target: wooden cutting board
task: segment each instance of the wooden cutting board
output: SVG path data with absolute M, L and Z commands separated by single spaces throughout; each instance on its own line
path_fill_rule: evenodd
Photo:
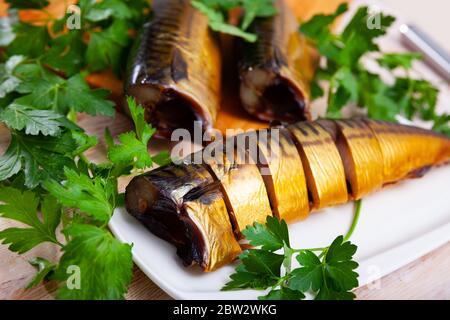
M 432 298 L 450 298 L 450 284 L 448 280 L 442 281 L 441 275 L 448 271 L 450 267 L 450 243 L 443 247 L 382 279 L 379 287 L 372 287 L 368 286 L 355 290 L 359 299 Z M 54 246 L 43 244 L 25 255 L 19 256 L 9 251 L 6 246 L 0 245 L 0 299 L 51 299 L 55 288 L 42 286 L 29 290 L 23 289 L 36 272 L 26 260 L 39 255 L 53 261 L 61 255 Z M 240 128 L 244 129 L 266 127 L 266 123 L 254 120 L 245 113 L 236 102 L 236 90 L 227 86 L 224 90 L 223 106 L 218 118 L 217 127 L 222 130 L 229 128 Z M 114 135 L 130 130 L 132 125 L 125 116 L 119 114 L 113 119 L 102 117 L 95 117 L 79 116 L 80 125 L 90 134 L 102 136 L 105 127 L 109 127 Z M 132 299 L 169 299 L 167 295 L 147 278 L 139 269 L 135 268 L 134 277 L 127 298 Z M 333 11 L 342 0 L 287 0 L 296 14 L 301 19 L 307 19 L 317 13 L 328 13 Z M 109 72 L 89 76 L 88 80 L 93 86 L 109 88 L 113 93 L 113 97 L 117 98 L 122 95 L 122 83 Z M 65 3 L 71 4 L 77 2 L 73 0 L 53 0 L 48 10 L 50 14 L 60 17 L 64 12 Z M 105 147 L 102 140 L 99 146 L 88 152 L 89 159 L 100 161 L 105 159 Z M 20 17 L 25 20 L 34 21 L 46 19 L 41 13 L 36 11 L 29 11 Z M 8 143 L 9 137 L 8 131 L 0 126 L 0 146 L 4 147 Z M 0 230 L 18 225 L 8 220 L 0 218 Z M 3 0 L 0 0 L 0 16 L 6 15 L 6 6 Z M 156 141 L 158 145 L 165 143 Z M 123 181 L 122 189 L 127 181 Z

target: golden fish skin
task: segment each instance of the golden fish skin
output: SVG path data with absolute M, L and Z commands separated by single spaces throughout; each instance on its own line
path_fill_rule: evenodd
M 386 184 L 396 182 L 405 178 L 419 176 L 423 175 L 424 171 L 437 164 L 444 163 L 450 159 L 450 139 L 444 136 L 425 129 L 402 125 L 398 125 L 387 122 L 370 120 L 366 119 L 366 122 L 372 130 L 376 137 L 379 143 L 382 155 L 383 163 L 383 183 Z
M 360 199 L 367 194 L 382 187 L 383 183 L 383 160 L 380 148 L 379 143 L 371 129 L 363 119 L 353 119 L 349 120 L 339 120 L 335 121 L 325 120 L 319 120 L 318 123 L 322 125 L 332 135 L 344 164 L 346 178 L 348 182 L 349 192 L 353 199 Z
M 211 271 L 227 262 L 232 261 L 241 251 L 240 246 L 234 236 L 228 216 L 222 194 L 218 185 L 203 166 L 191 164 L 187 165 L 173 165 L 157 169 L 133 179 L 126 189 L 126 210 L 144 224 L 152 233 L 174 245 L 177 249 L 177 253 L 182 259 L 185 265 L 199 264 L 206 271 Z
M 220 104 L 221 74 L 221 57 L 217 40 L 210 30 L 208 24 L 208 18 L 190 5 L 190 0 L 155 0 L 152 6 L 154 14 L 153 20 L 146 24 L 131 53 L 125 92 L 133 97 L 146 108 L 146 120 L 158 130 L 157 135 L 168 139 L 174 129 L 181 128 L 192 130 L 194 121 L 201 121 L 204 131 L 210 130 L 215 123 Z
M 227 209 L 221 193 L 218 189 L 205 192 L 200 197 L 196 197 L 192 200 L 186 200 L 183 204 L 183 208 L 190 220 L 194 222 L 198 230 L 202 231 L 202 238 L 208 240 L 204 242 L 204 248 L 202 262 L 200 265 L 206 272 L 212 271 L 235 259 L 240 254 L 241 250 L 240 246 L 235 238 L 229 218 Z
M 309 123 L 304 123 L 299 123 L 289 126 L 288 128 L 296 140 L 302 160 L 305 172 L 307 184 L 309 190 L 312 198 L 312 209 L 319 209 L 348 202 L 348 195 L 344 168 L 341 157 L 334 141 L 330 134 L 317 122 Z
M 298 32 L 299 24 L 295 17 L 288 7 L 284 0 L 276 0 L 275 4 L 278 12 L 274 17 L 257 19 L 250 27 L 250 31 L 258 36 L 257 43 L 242 43 L 240 52 L 242 57 L 240 63 L 239 70 L 241 82 L 240 95 L 243 107 L 251 114 L 264 121 L 277 120 L 292 123 L 298 121 L 311 119 L 308 107 L 310 89 L 309 84 L 313 76 L 314 68 L 314 62 L 305 38 Z
M 264 162 L 263 169 L 268 169 L 262 173 L 266 186 L 275 216 L 288 222 L 292 222 L 307 218 L 310 212 L 308 194 L 306 183 L 306 178 L 301 159 L 296 146 L 289 133 L 285 128 L 280 127 L 272 129 L 259 131 L 258 147 L 262 159 L 258 159 L 258 163 Z
M 240 251 L 239 242 L 242 229 L 255 222 L 263 223 L 266 217 L 271 215 L 291 221 L 308 216 L 306 212 L 342 203 L 375 191 L 383 186 L 406 178 L 421 176 L 431 166 L 444 164 L 450 162 L 450 138 L 427 130 L 361 118 L 346 120 L 320 120 L 309 123 L 301 122 L 286 128 L 277 127 L 252 133 L 245 133 L 228 140 L 245 141 L 253 136 L 260 137 L 268 132 L 274 136 L 276 128 L 282 132 L 278 150 L 271 140 L 268 148 L 258 140 L 258 150 L 263 156 L 272 160 L 264 167 L 263 162 L 243 164 L 237 154 L 243 154 L 244 158 L 255 159 L 248 145 L 233 147 L 231 156 L 227 154 L 225 144 L 216 142 L 217 150 L 226 150 L 215 160 L 206 157 L 203 164 L 194 164 L 186 160 L 180 165 L 171 165 L 155 170 L 133 179 L 126 191 L 126 204 L 128 212 L 144 223 L 151 232 L 176 246 L 178 254 L 188 266 L 196 262 L 206 271 L 211 271 L 234 260 Z M 268 169 L 271 179 L 263 178 L 264 169 Z M 277 157 L 268 157 L 272 150 Z
M 227 202 L 229 207 L 230 217 L 235 228 L 235 232 L 240 238 L 242 230 L 256 222 L 265 223 L 267 216 L 272 216 L 272 211 L 263 178 L 260 174 L 256 164 L 240 162 L 236 150 L 233 155 L 234 159 L 230 159 L 226 152 L 222 153 L 223 159 L 222 163 L 214 158 L 209 159 L 205 159 L 205 163 L 221 185 Z

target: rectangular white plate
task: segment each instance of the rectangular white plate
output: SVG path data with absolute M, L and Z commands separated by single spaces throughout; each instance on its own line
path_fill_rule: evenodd
M 358 269 L 360 286 L 376 280 L 417 259 L 449 241 L 450 237 L 450 165 L 432 170 L 423 179 L 409 180 L 387 188 L 364 199 L 360 221 L 351 241 L 359 246 L 356 258 L 360 265 Z M 229 275 L 234 271 L 234 265 L 226 266 L 213 273 L 203 273 L 197 268 L 187 269 L 183 267 L 172 246 L 150 233 L 136 220 L 127 214 L 125 209 L 117 209 L 110 225 L 112 232 L 122 241 L 133 245 L 133 256 L 136 263 L 148 277 L 175 299 L 255 299 L 264 293 L 251 290 L 227 292 L 219 291 L 229 279 Z M 309 219 L 289 226 L 292 246 L 300 248 L 316 247 L 329 244 L 337 235 L 345 234 L 352 220 L 353 206 L 349 204 L 314 213 Z M 401 22 L 399 19 L 391 34 L 380 44 L 385 51 L 399 51 L 404 50 L 399 44 L 398 26 Z M 443 84 L 438 108 L 450 110 L 450 96 L 448 86 Z M 437 77 L 424 66 L 419 64 L 418 68 L 422 75 L 437 83 Z M 359 1 L 352 6 L 360 5 Z

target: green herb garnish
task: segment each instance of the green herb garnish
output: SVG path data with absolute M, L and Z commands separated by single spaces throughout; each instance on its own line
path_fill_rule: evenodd
M 249 42 L 254 42 L 258 39 L 256 35 L 248 31 L 249 27 L 256 18 L 265 17 L 269 17 L 275 15 L 277 11 L 274 5 L 274 0 L 230 0 L 226 1 L 220 0 L 192 0 L 192 5 L 203 13 L 208 17 L 210 26 L 212 30 L 242 38 Z M 238 8 L 242 8 L 244 12 L 241 24 L 238 26 L 233 25 L 228 22 L 228 15 L 229 11 Z
M 368 20 L 371 16 L 367 7 L 360 7 L 345 28 L 340 34 L 332 34 L 330 27 L 340 15 L 346 12 L 348 8 L 346 4 L 342 4 L 333 15 L 315 15 L 311 20 L 302 24 L 300 30 L 304 34 L 312 41 L 326 61 L 318 68 L 312 90 L 312 98 L 318 98 L 326 94 L 321 84 L 328 83 L 327 97 L 328 101 L 327 117 L 334 118 L 340 118 L 342 109 L 349 104 L 354 104 L 365 110 L 370 118 L 397 122 L 396 116 L 401 115 L 411 120 L 415 117 L 432 122 L 436 131 L 450 135 L 449 114 L 438 114 L 435 109 L 439 90 L 426 80 L 413 78 L 411 74 L 414 61 L 422 58 L 418 53 L 381 53 L 376 40 L 386 34 L 388 29 L 395 21 L 394 17 L 380 13 L 376 21 L 380 25 L 371 25 Z M 362 62 L 364 60 L 371 60 L 376 63 L 387 72 L 394 79 L 390 82 L 383 80 L 381 76 L 368 70 Z
M 51 243 L 60 248 L 62 255 L 59 261 L 51 262 L 37 256 L 29 262 L 37 268 L 37 274 L 27 287 L 33 287 L 44 281 L 54 281 L 58 284 L 57 299 L 123 299 L 132 277 L 131 246 L 116 240 L 106 227 L 116 207 L 123 204 L 123 196 L 118 191 L 118 180 L 121 176 L 150 167 L 155 163 L 163 164 L 168 158 L 166 153 L 151 158 L 147 151 L 147 144 L 155 130 L 144 121 L 142 108 L 132 99 L 127 99 L 136 131 L 119 135 L 120 145 L 115 145 L 109 131 L 104 135 L 107 142 L 108 161 L 98 164 L 89 161 L 84 153 L 98 144 L 98 139 L 87 135 L 76 123 L 77 113 L 111 116 L 115 115 L 115 105 L 107 99 L 109 91 L 101 89 L 91 89 L 85 80 L 89 72 L 110 69 L 118 71 L 131 42 L 129 30 L 141 26 L 149 11 L 147 0 L 112 1 L 79 1 L 81 20 L 80 29 L 66 30 L 65 25 L 70 14 L 60 19 L 49 16 L 47 24 L 35 25 L 18 21 L 17 10 L 30 9 L 44 9 L 48 1 L 27 1 L 9 0 L 10 16 L 1 23 L 0 43 L 5 49 L 0 68 L 0 120 L 10 131 L 11 141 L 0 161 L 0 216 L 25 224 L 25 227 L 10 228 L 0 231 L 0 240 L 13 251 L 22 254 L 44 242 Z
M 343 300 L 354 299 L 355 295 L 350 291 L 358 286 L 358 274 L 354 271 L 359 265 L 352 259 L 358 247 L 348 241 L 354 230 L 359 218 L 361 207 L 361 199 L 356 204 L 355 215 L 351 226 L 346 236 L 340 236 L 335 239 L 330 246 L 323 248 L 301 249 L 295 249 L 291 246 L 286 222 L 273 217 L 267 217 L 266 224 L 256 223 L 252 226 L 248 226 L 243 232 L 244 236 L 255 249 L 246 250 L 238 257 L 241 263 L 237 266 L 234 274 L 230 276 L 231 281 L 226 284 L 222 290 L 239 290 L 243 289 L 270 290 L 265 296 L 259 296 L 260 300 L 297 300 L 305 298 L 305 293 L 309 293 L 319 300 Z M 294 256 L 300 267 L 292 269 L 292 260 Z

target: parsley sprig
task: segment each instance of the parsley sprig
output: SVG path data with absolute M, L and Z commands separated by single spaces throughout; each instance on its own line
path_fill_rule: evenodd
M 268 217 L 265 224 L 256 223 L 252 226 L 248 226 L 243 232 L 245 237 L 254 248 L 245 251 L 239 256 L 240 263 L 236 268 L 235 273 L 230 276 L 231 281 L 226 284 L 222 290 L 228 291 L 245 289 L 270 290 L 265 296 L 259 296 L 260 300 L 297 300 L 306 298 L 305 293 L 309 293 L 319 300 L 347 300 L 356 298 L 351 290 L 358 286 L 358 274 L 354 271 L 359 265 L 352 259 L 358 247 L 348 241 L 353 233 L 360 216 L 361 200 L 355 203 L 355 212 L 352 224 L 346 235 L 337 237 L 330 246 L 322 248 L 295 249 L 291 246 L 286 222 L 273 217 Z M 292 269 L 292 262 L 294 258 L 299 264 L 298 268 Z
M 249 42 L 257 42 L 257 36 L 249 31 L 248 30 L 253 21 L 257 18 L 269 17 L 278 13 L 274 5 L 274 0 L 201 0 L 192 0 L 192 5 L 203 13 L 208 17 L 210 26 L 212 30 L 242 38 Z M 240 25 L 234 25 L 229 23 L 229 11 L 237 8 L 243 9 L 243 16 Z
M 47 0 L 30 1 L 8 0 L 10 8 L 8 17 L 0 21 L 0 44 L 3 48 L 0 67 L 0 121 L 10 130 L 11 140 L 0 160 L 0 217 L 17 221 L 23 225 L 0 231 L 0 241 L 12 251 L 22 254 L 45 242 L 60 248 L 61 254 L 59 261 L 49 261 L 40 257 L 33 258 L 29 263 L 37 268 L 37 273 L 27 287 L 33 287 L 45 281 L 55 281 L 58 287 L 56 297 L 66 299 L 123 299 L 132 276 L 131 246 L 115 239 L 107 227 L 116 207 L 123 204 L 123 195 L 118 192 L 119 177 L 151 167 L 155 163 L 164 164 L 168 159 L 167 152 L 152 158 L 147 151 L 147 145 L 155 130 L 145 122 L 143 109 L 130 98 L 128 104 L 136 130 L 119 136 L 121 143 L 116 145 L 108 130 L 105 134 L 109 161 L 98 164 L 88 160 L 85 152 L 98 144 L 97 137 L 89 136 L 76 123 L 77 113 L 96 115 L 115 116 L 115 105 L 108 99 L 109 91 L 102 89 L 91 89 L 85 79 L 89 73 L 109 69 L 119 72 L 119 68 L 131 42 L 130 31 L 141 25 L 148 15 L 148 4 L 146 0 L 109 1 L 81 0 L 77 3 L 81 9 L 81 29 L 68 30 L 65 26 L 68 16 L 58 19 L 46 13 Z M 43 23 L 23 22 L 19 18 L 18 10 L 39 9 L 49 18 Z M 67 285 L 71 280 L 73 267 L 79 268 L 79 285 L 74 288 Z
M 343 107 L 353 104 L 365 110 L 370 118 L 397 122 L 397 115 L 401 115 L 410 120 L 416 117 L 432 122 L 434 130 L 450 135 L 449 114 L 439 114 L 435 111 L 439 90 L 429 82 L 423 79 L 414 78 L 412 74 L 414 61 L 421 59 L 421 55 L 416 53 L 382 53 L 377 43 L 378 39 L 386 34 L 389 28 L 395 21 L 395 17 L 379 13 L 379 26 L 369 26 L 368 21 L 370 15 L 367 7 L 360 7 L 345 28 L 340 34 L 333 34 L 330 29 L 336 19 L 348 10 L 347 4 L 343 4 L 331 15 L 317 15 L 301 25 L 300 30 L 305 35 L 314 43 L 325 62 L 317 71 L 312 90 L 313 99 L 325 95 L 324 84 L 328 84 L 328 90 L 326 94 L 328 101 L 327 117 L 340 118 Z M 389 74 L 393 81 L 385 81 L 378 73 L 374 73 L 368 70 L 363 62 L 372 61 L 376 63 Z

